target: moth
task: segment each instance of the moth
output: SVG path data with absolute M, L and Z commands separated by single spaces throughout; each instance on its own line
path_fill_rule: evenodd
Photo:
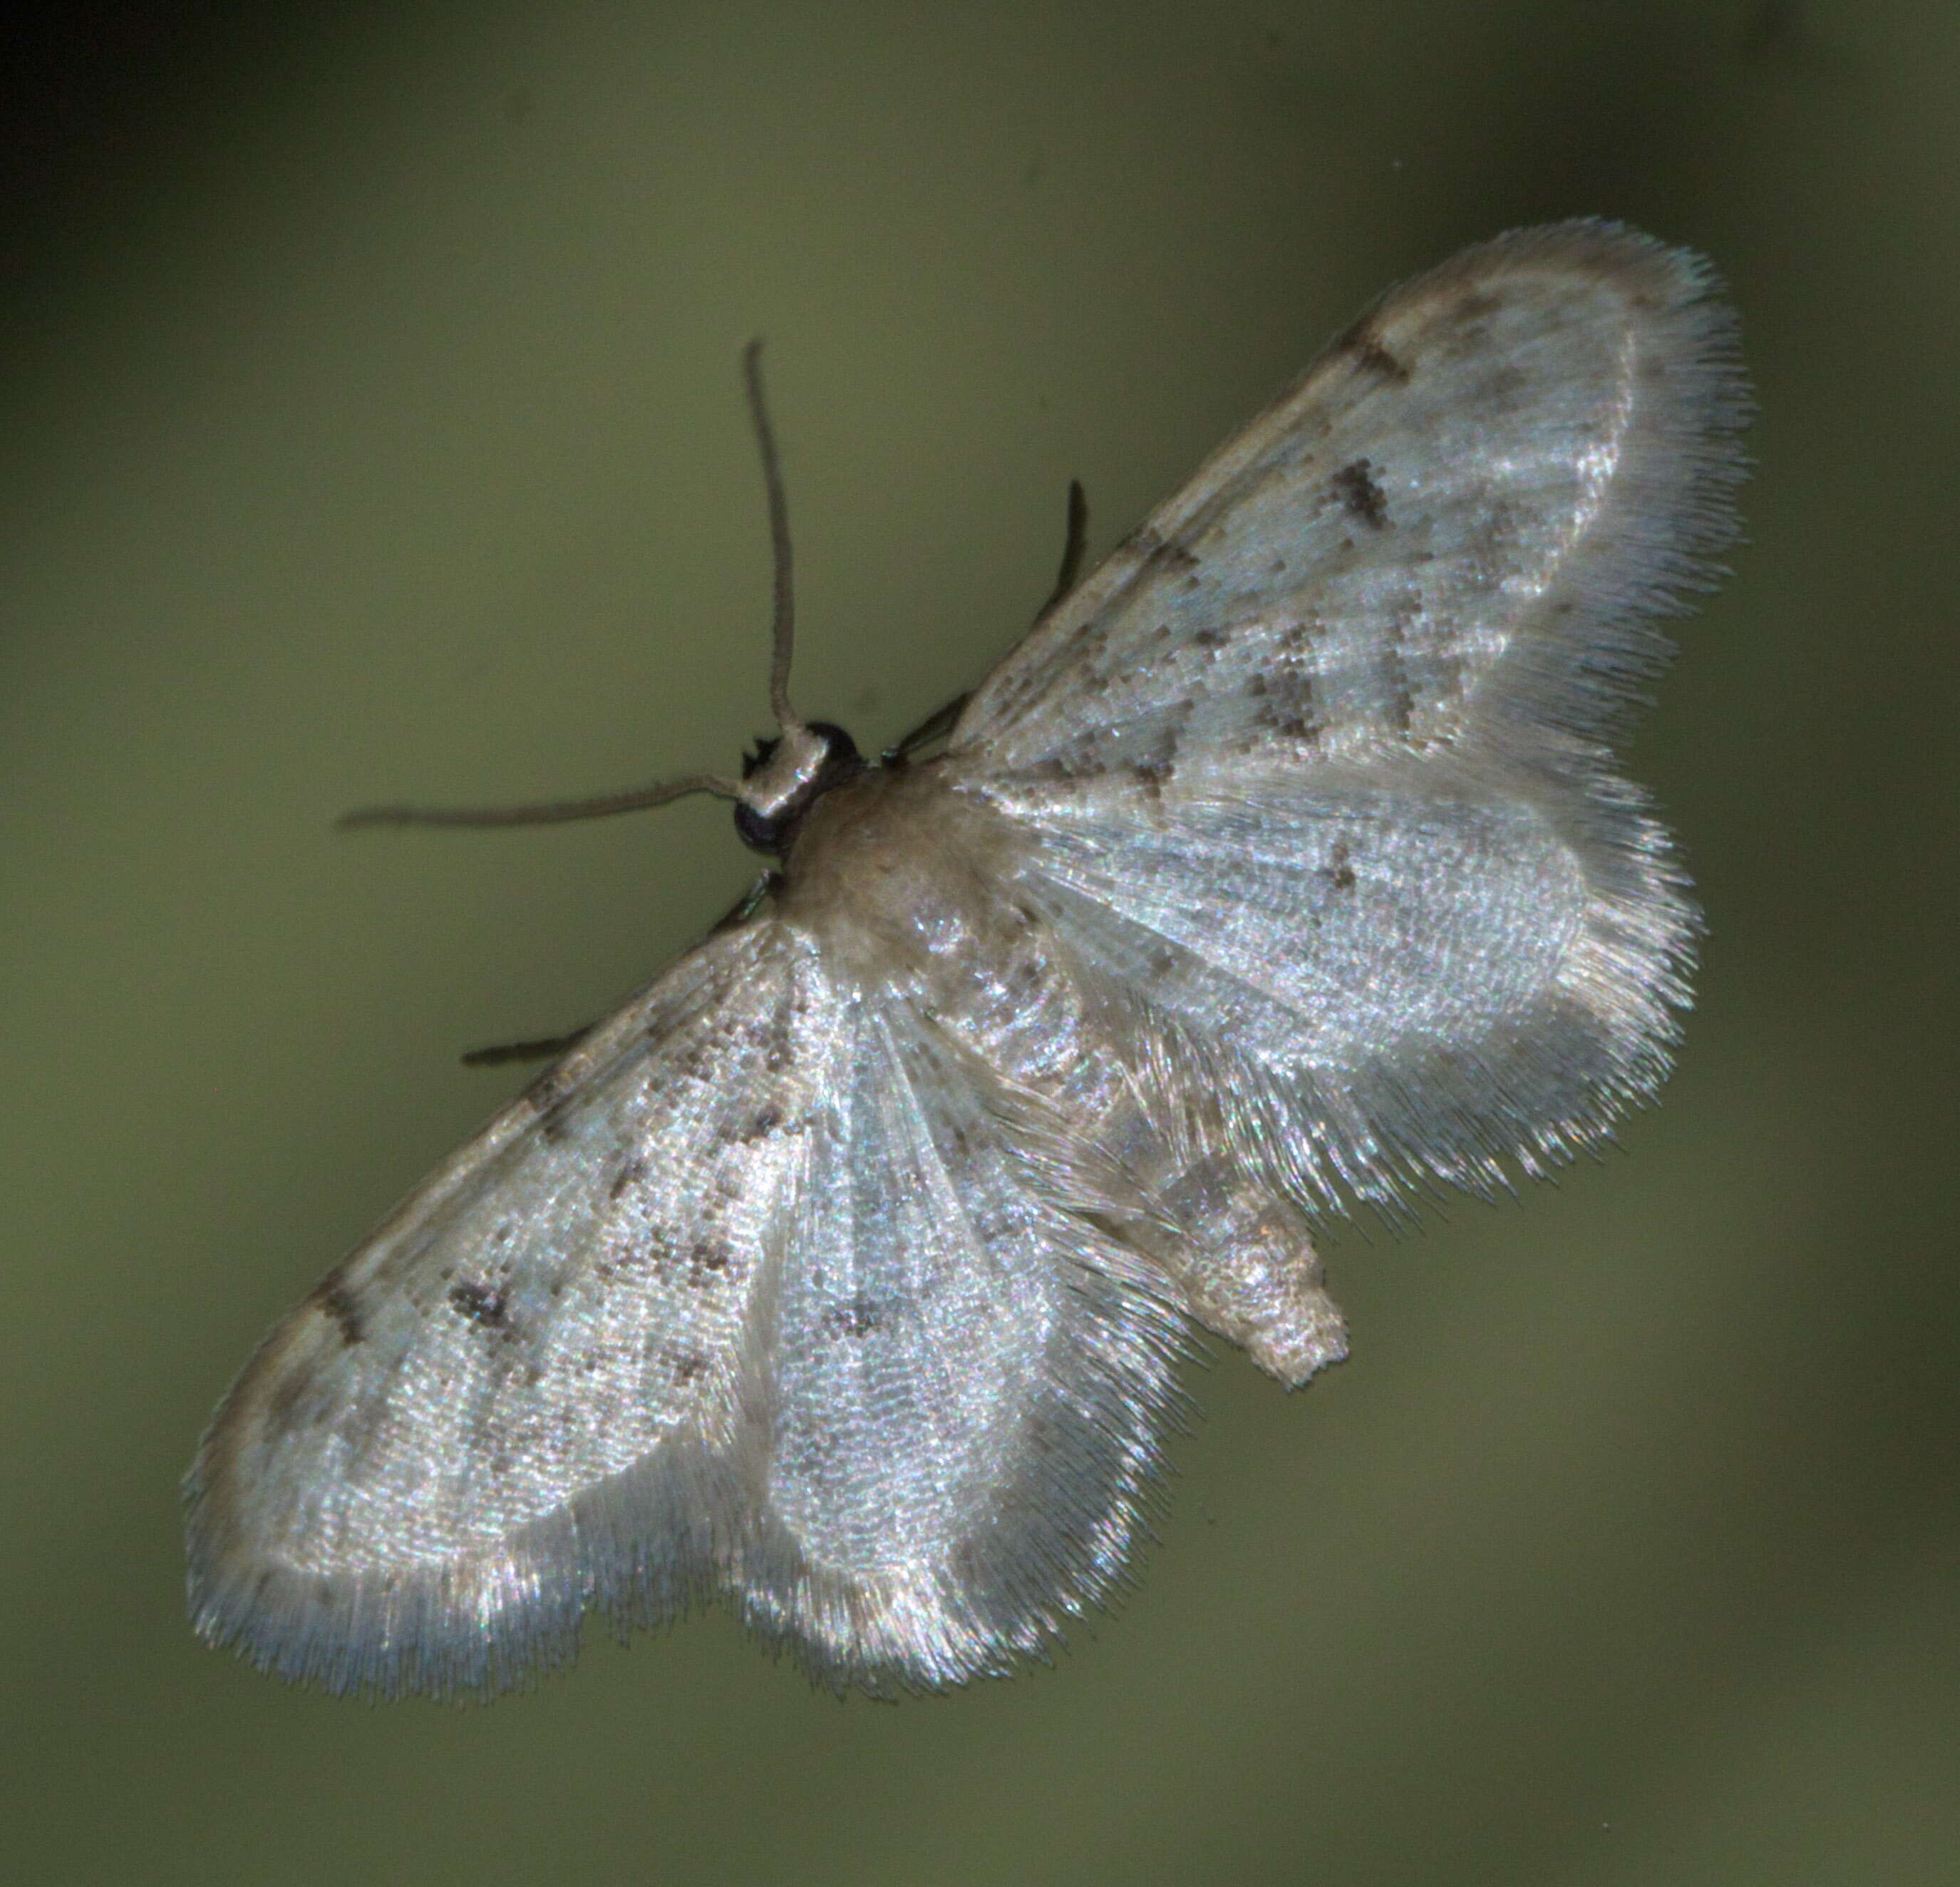
M 1343 1357 L 1348 1338 L 1315 1250 L 1316 1227 L 1367 1204 L 1392 1214 L 1439 1182 L 1488 1195 L 1591 1145 L 1662 1079 L 1684 1007 L 1697 917 L 1669 837 L 1615 756 L 1669 650 L 1656 624 L 1719 574 L 1748 403 L 1733 316 L 1704 261 L 1619 225 L 1586 220 L 1505 234 L 1390 292 L 1083 581 L 1068 583 L 980 686 L 880 761 L 791 708 L 787 513 L 752 353 L 750 385 L 777 541 L 776 735 L 734 780 L 701 778 L 565 807 L 372 815 L 406 823 L 498 823 L 622 810 L 693 791 L 721 791 L 770 868 L 742 907 L 555 1063 L 415 1192 L 270 1335 L 219 1406 L 186 1481 L 189 1608 L 197 1631 L 269 1671 L 343 1692 L 495 1692 L 570 1657 L 588 1609 L 643 1626 L 718 1597 L 823 1683 L 886 1694 L 947 1686 L 1042 1657 L 1121 1580 L 1159 1486 L 1179 1356 L 1195 1328 L 1222 1337 L 1290 1388 Z

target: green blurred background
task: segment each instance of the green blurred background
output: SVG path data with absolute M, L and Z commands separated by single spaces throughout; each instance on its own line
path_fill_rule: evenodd
M 408 5 L 383 8 L 100 11 L 91 42 L 49 16 L 14 65 L 0 289 L 5 583 L 0 613 L 0 1038 L 11 1084 L 0 1185 L 5 1514 L 0 1850 L 14 1879 L 334 1881 L 1920 1882 L 1960 1879 L 1952 1062 L 1960 14 L 1948 5 L 1341 1 L 1288 5 Z M 332 816 L 363 800 L 563 795 L 731 759 L 762 724 L 766 539 L 736 358 L 765 333 L 801 559 L 800 703 L 881 741 L 978 674 L 1021 628 L 1052 578 L 1068 477 L 1083 478 L 1106 546 L 1387 282 L 1510 224 L 1596 211 L 1705 248 L 1733 283 L 1762 407 L 1735 577 L 1695 620 L 1634 761 L 1682 832 L 1710 915 L 1700 1003 L 1675 1081 L 1613 1154 L 1502 1211 L 1462 1204 L 1414 1239 L 1344 1235 L 1332 1259 L 1355 1360 L 1290 1400 L 1233 1354 L 1201 1374 L 1172 1515 L 1134 1596 L 1051 1671 L 895 1707 L 817 1694 L 711 1613 L 487 1709 L 341 1704 L 286 1689 L 195 1644 L 183 1621 L 176 1483 L 211 1405 L 266 1325 L 523 1077 L 459 1068 L 458 1049 L 586 1021 L 699 931 L 748 875 L 720 806 L 536 834 L 331 836 Z

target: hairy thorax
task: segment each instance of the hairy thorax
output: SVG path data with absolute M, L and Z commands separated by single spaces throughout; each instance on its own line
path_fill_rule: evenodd
M 863 992 L 908 1001 L 946 1037 L 1017 1088 L 1042 1096 L 1085 1133 L 1106 1128 L 1125 1086 L 1105 1040 L 1098 992 L 1084 983 L 1080 966 L 1028 893 L 1026 841 L 984 800 L 958 788 L 949 765 L 931 762 L 918 768 L 874 772 L 825 796 L 811 811 L 787 861 L 777 907 L 784 921 L 809 931 L 826 957 Z
M 822 796 L 807 816 L 784 862 L 776 908 L 784 921 L 807 931 L 863 988 L 905 987 L 944 1004 L 966 977 L 980 973 L 985 953 L 1016 928 L 1016 915 L 1001 890 L 1013 876 L 1018 848 L 1010 827 L 983 804 L 951 786 L 946 767 L 931 762 L 916 767 L 873 769 Z

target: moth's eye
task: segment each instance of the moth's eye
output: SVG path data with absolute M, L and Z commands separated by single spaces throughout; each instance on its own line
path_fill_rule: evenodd
M 847 730 L 838 724 L 826 721 L 812 722 L 811 730 L 822 737 L 825 745 L 823 760 L 817 784 L 817 791 L 826 791 L 864 771 L 865 766 L 854 739 Z
M 734 823 L 739 837 L 749 848 L 773 857 L 780 852 L 784 836 L 784 821 L 767 817 L 746 803 L 737 801 L 734 809 Z
M 743 800 L 737 802 L 734 814 L 737 831 L 746 845 L 765 854 L 781 858 L 794 838 L 796 826 L 820 796 L 864 772 L 867 766 L 849 733 L 835 724 L 815 721 L 808 731 L 819 737 L 822 744 L 814 764 L 776 797 L 766 813 Z M 781 743 L 771 740 L 758 741 L 755 751 L 744 759 L 743 778 L 750 780 L 775 758 Z

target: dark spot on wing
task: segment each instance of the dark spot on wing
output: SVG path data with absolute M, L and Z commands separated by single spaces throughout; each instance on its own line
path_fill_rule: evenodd
M 1313 676 L 1309 670 L 1282 662 L 1248 678 L 1247 692 L 1259 703 L 1253 714 L 1255 724 L 1288 740 L 1304 743 L 1317 740 L 1325 731 L 1325 722 L 1316 697 Z
M 1354 888 L 1358 880 L 1351 864 L 1351 853 L 1346 841 L 1336 840 L 1330 849 L 1328 863 L 1319 873 L 1336 892 L 1348 892 Z
M 635 1252 L 615 1249 L 608 1259 L 594 1265 L 596 1275 L 608 1284 L 619 1276 L 636 1277 L 649 1274 L 664 1283 L 673 1271 L 677 1257 L 669 1228 L 657 1227 L 649 1231 L 644 1245 Z
M 1032 1003 L 1039 994 L 1040 988 L 1048 973 L 1048 966 L 1042 958 L 1030 954 L 1018 959 L 1006 975 L 1005 983 L 1009 994 L 1019 1001 Z M 964 1139 L 956 1139 L 955 1143 L 964 1148 Z
M 573 1096 L 571 1085 L 562 1063 L 557 1063 L 542 1072 L 523 1090 L 523 1097 L 539 1118 L 539 1131 L 546 1140 L 554 1142 L 562 1138 L 565 1131 L 565 1115 Z
M 1144 788 L 1147 796 L 1153 800 L 1160 800 L 1163 784 L 1173 776 L 1175 769 L 1169 759 L 1151 759 L 1134 762 L 1130 770 L 1133 776 Z
M 288 1432 L 300 1426 L 299 1411 L 302 1402 L 316 1386 L 316 1378 L 310 1370 L 288 1367 L 275 1377 L 266 1393 L 267 1425 L 275 1432 Z M 315 1395 L 311 1414 L 317 1424 L 320 1416 L 319 1399 Z
M 1066 784 L 1100 778 L 1105 769 L 1093 756 L 1079 752 L 1051 756 L 1031 764 L 1026 771 L 1031 778 Z
M 1345 510 L 1372 530 L 1384 529 L 1388 521 L 1386 498 L 1369 460 L 1362 457 L 1339 468 L 1332 476 L 1331 485 Z
M 1488 348 L 1491 342 L 1490 329 L 1494 318 L 1505 306 L 1503 296 L 1488 288 L 1469 288 L 1461 291 L 1452 302 L 1439 310 L 1437 323 L 1437 345 L 1441 357 L 1447 361 L 1472 360 Z
M 480 1328 L 498 1332 L 508 1328 L 504 1292 L 488 1284 L 466 1281 L 453 1285 L 447 1294 L 447 1301 L 457 1313 Z
M 317 1287 L 310 1298 L 314 1305 L 336 1325 L 344 1345 L 350 1348 L 362 1341 L 365 1335 L 364 1323 L 355 1294 L 331 1278 Z
M 822 1328 L 832 1335 L 861 1339 L 880 1327 L 883 1320 L 879 1307 L 870 1300 L 861 1296 L 842 1305 L 833 1306 L 825 1312 L 821 1321 Z
M 609 1198 L 616 1201 L 644 1177 L 647 1171 L 647 1162 L 642 1158 L 635 1157 L 624 1163 L 609 1183 L 607 1189 Z
M 1333 345 L 1332 353 L 1349 358 L 1357 368 L 1395 385 L 1407 384 L 1411 377 L 1409 368 L 1386 348 L 1370 319 L 1363 318 L 1342 334 Z
M 739 1144 L 751 1144 L 773 1133 L 782 1125 L 784 1116 L 781 1109 L 772 1104 L 762 1108 L 746 1126 L 733 1130 L 730 1138 Z
M 704 1238 L 697 1241 L 689 1253 L 688 1284 L 698 1288 L 704 1285 L 709 1277 L 723 1273 L 728 1268 L 732 1254 L 727 1242 L 718 1238 Z
M 1482 403 L 1502 414 L 1515 406 L 1532 393 L 1532 383 L 1528 374 L 1513 363 L 1500 361 L 1492 363 L 1486 370 L 1478 396 Z
M 1412 728 L 1415 705 L 1414 690 L 1407 660 L 1407 620 L 1401 612 L 1391 610 L 1386 620 L 1382 658 L 1384 683 L 1386 692 L 1386 718 L 1393 730 L 1406 735 Z

